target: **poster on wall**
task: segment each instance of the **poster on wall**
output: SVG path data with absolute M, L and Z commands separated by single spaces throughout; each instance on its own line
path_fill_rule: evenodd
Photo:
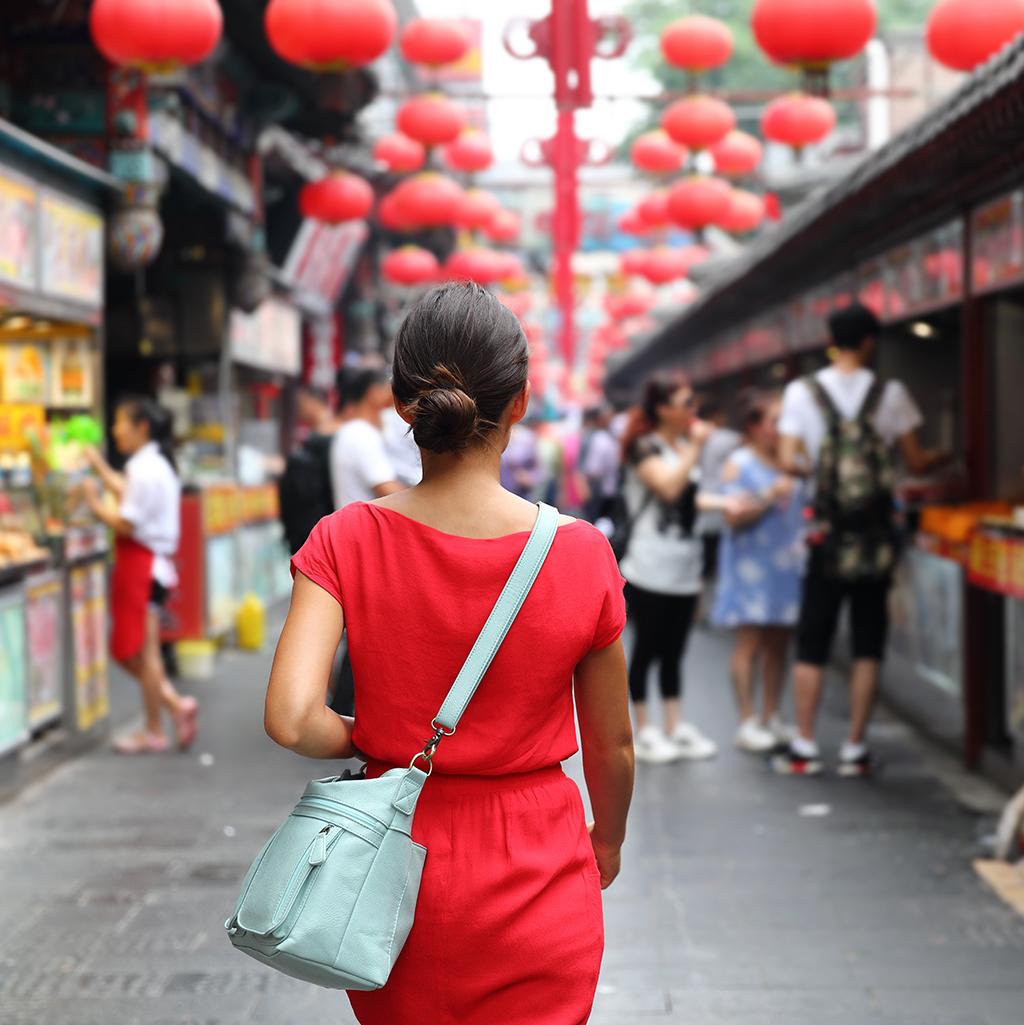
M 59 718 L 62 709 L 63 655 L 62 609 L 63 589 L 61 576 L 56 572 L 30 578 L 26 586 L 26 617 L 28 672 L 28 725 L 34 729 Z
M 46 404 L 49 400 L 49 381 L 51 354 L 48 346 L 15 343 L 3 346 L 3 367 L 2 372 L 3 400 L 8 403 L 35 403 Z
M 42 195 L 40 206 L 40 231 L 42 254 L 41 288 L 46 294 L 97 307 L 101 305 L 103 294 L 104 225 L 101 214 L 85 206 L 46 190 Z
M 31 184 L 11 175 L 5 171 L 0 174 L 0 279 L 22 288 L 31 289 L 36 287 L 38 270 L 36 216 L 37 218 L 36 192 Z
M 0 591 L 0 754 L 9 751 L 23 743 L 28 738 L 27 719 L 27 668 L 24 594 L 21 587 Z
M 91 340 L 84 338 L 75 338 L 56 342 L 53 346 L 53 356 L 50 374 L 51 382 L 50 404 L 57 408 L 84 409 L 92 406 L 94 395 L 93 376 L 94 364 Z
M 102 563 L 75 567 L 70 574 L 70 600 L 71 630 L 75 670 L 76 721 L 79 731 L 86 731 L 108 714 L 109 706 L 106 670 L 106 615 L 105 572 Z

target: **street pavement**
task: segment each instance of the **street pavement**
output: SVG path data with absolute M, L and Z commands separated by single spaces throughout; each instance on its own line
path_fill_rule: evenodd
M 724 746 L 715 762 L 640 768 L 622 876 L 605 895 L 607 950 L 592 1025 L 652 1022 L 685 1025 L 1020 1025 L 1024 1020 L 1024 921 L 991 896 L 970 867 L 987 824 L 962 808 L 907 727 L 883 717 L 874 735 L 886 770 L 874 781 L 778 779 L 730 745 L 734 720 L 726 674 L 727 640 L 699 630 L 687 661 L 690 714 Z M 127 760 L 102 749 L 74 758 L 0 807 L 0 1025 L 351 1025 L 354 1021 L 344 995 L 296 984 L 233 951 L 221 929 L 249 860 L 293 803 L 305 780 L 330 771 L 277 748 L 261 732 L 262 697 L 270 651 L 263 654 L 224 653 L 216 680 L 190 687 L 202 700 L 202 732 L 193 753 Z M 841 739 L 842 686 L 832 686 L 827 704 L 824 736 L 833 747 Z M 132 708 L 131 684 L 116 680 L 115 708 Z

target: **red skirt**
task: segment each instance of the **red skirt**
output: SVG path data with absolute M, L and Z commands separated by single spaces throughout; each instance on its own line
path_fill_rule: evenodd
M 147 613 L 152 585 L 154 553 L 132 538 L 120 536 L 115 541 L 115 556 L 111 579 L 111 654 L 116 660 L 124 662 L 140 654 L 144 647 Z
M 530 773 L 503 777 L 431 776 L 423 789 L 414 820 L 413 837 L 428 849 L 413 928 L 386 986 L 377 992 L 348 992 L 356 1018 L 364 1025 L 583 1025 L 590 1017 L 604 946 L 603 913 L 599 874 L 587 831 L 580 790 L 557 765 Z M 368 775 L 375 778 L 387 767 L 370 763 Z

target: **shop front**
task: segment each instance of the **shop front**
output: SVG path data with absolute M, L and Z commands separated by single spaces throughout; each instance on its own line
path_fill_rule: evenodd
M 887 699 L 940 739 L 961 750 L 967 763 L 1013 783 L 1024 777 L 1024 611 L 1024 432 L 1020 427 L 1020 389 L 1024 374 L 1024 180 L 1021 143 L 1005 144 L 1008 123 L 1024 141 L 1024 107 L 1020 100 L 1024 69 L 1024 44 L 1017 44 L 926 119 L 865 160 L 861 166 L 752 245 L 687 312 L 666 327 L 614 374 L 609 389 L 620 398 L 634 394 L 646 374 L 659 367 L 678 366 L 704 391 L 720 396 L 727 406 L 748 387 L 774 389 L 825 364 L 827 315 L 855 299 L 875 310 L 883 325 L 874 363 L 881 378 L 902 380 L 922 410 L 921 442 L 952 455 L 944 470 L 926 479 L 904 478 L 898 489 L 906 547 L 892 594 L 893 634 L 884 686 Z
M 14 147 L 0 124 L 0 335 L 0 755 L 15 751 L 34 736 L 58 724 L 72 738 L 82 739 L 103 729 L 108 715 L 106 598 L 108 542 L 107 532 L 76 507 L 70 496 L 83 468 L 82 446 L 101 440 L 104 262 L 103 194 L 115 187 L 110 179 L 66 156 L 22 140 Z

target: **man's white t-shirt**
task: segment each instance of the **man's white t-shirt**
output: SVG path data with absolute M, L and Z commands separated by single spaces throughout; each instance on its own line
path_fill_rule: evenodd
M 165 588 L 173 588 L 179 580 L 172 558 L 179 546 L 181 491 L 180 481 L 171 465 L 161 452 L 156 442 L 148 442 L 128 459 L 124 467 L 125 485 L 119 509 L 120 517 L 133 525 L 132 537 L 140 544 L 154 553 L 153 578 Z
M 814 466 L 817 462 L 827 429 L 826 422 L 818 403 L 805 381 L 798 379 L 790 383 L 785 390 L 778 429 L 781 435 L 801 439 Z M 888 381 L 885 386 L 873 419 L 875 430 L 891 446 L 900 438 L 919 427 L 923 421 L 920 411 L 904 385 L 898 381 Z M 826 367 L 815 375 L 846 421 L 856 419 L 876 376 L 869 370 L 860 368 L 852 372 L 843 372 L 834 367 Z
M 334 507 L 339 509 L 355 501 L 371 501 L 378 497 L 374 488 L 398 479 L 394 466 L 387 452 L 383 432 L 372 424 L 362 419 L 355 419 L 342 424 L 335 434 L 330 448 L 330 468 Z

